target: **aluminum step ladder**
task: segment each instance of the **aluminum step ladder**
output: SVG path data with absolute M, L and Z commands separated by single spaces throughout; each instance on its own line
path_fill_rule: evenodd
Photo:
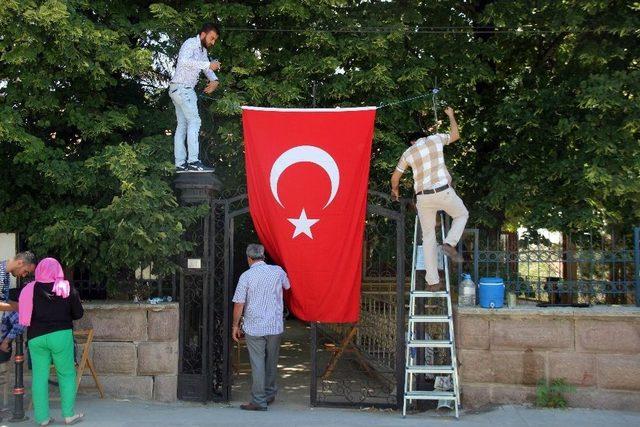
M 416 217 L 414 233 L 408 329 L 406 340 L 405 375 L 403 417 L 406 417 L 407 404 L 415 400 L 438 400 L 453 401 L 455 417 L 459 418 L 460 394 L 456 352 L 450 286 L 449 268 L 446 256 L 441 255 L 444 268 L 446 290 L 437 292 L 416 289 L 416 272 L 418 256 L 421 246 L 417 246 L 419 226 L 419 218 Z M 417 376 L 426 374 L 444 376 L 451 376 L 452 391 L 422 390 L 417 390 L 418 380 Z M 426 359 L 423 354 L 429 349 L 445 349 L 450 352 L 450 365 L 426 364 Z M 430 300 L 427 299 L 441 301 L 446 298 L 445 313 L 435 314 L 425 314 L 417 313 L 416 306 Z M 425 335 L 428 325 L 438 324 L 449 327 L 444 334 L 444 339 L 435 340 L 430 338 L 426 339 L 419 335 Z M 441 234 L 443 242 L 445 237 L 445 220 L 444 212 L 440 211 Z M 422 361 L 418 360 L 420 355 Z

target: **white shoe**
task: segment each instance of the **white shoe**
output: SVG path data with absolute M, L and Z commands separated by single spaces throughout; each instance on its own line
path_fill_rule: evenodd
M 80 413 L 79 413 L 69 417 L 65 417 L 65 425 L 73 425 L 83 420 L 84 414 Z

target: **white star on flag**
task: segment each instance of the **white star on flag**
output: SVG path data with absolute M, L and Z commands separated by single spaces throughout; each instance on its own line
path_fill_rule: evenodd
M 295 229 L 292 238 L 294 238 L 303 233 L 312 239 L 314 238 L 311 232 L 311 227 L 320 220 L 318 219 L 308 219 L 305 210 L 303 208 L 299 218 L 288 218 L 288 221 L 292 223 L 295 227 Z

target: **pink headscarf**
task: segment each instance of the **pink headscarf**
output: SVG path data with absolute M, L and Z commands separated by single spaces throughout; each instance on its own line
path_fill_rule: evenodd
M 19 323 L 23 326 L 30 326 L 33 308 L 33 301 L 34 289 L 36 282 L 45 283 L 54 283 L 53 288 L 53 292 L 58 296 L 65 298 L 69 297 L 70 289 L 69 281 L 64 280 L 64 273 L 60 264 L 55 258 L 46 258 L 39 262 L 35 270 L 35 280 L 27 284 L 22 290 L 19 297 Z

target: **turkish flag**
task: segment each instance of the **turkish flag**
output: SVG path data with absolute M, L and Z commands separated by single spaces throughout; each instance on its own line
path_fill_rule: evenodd
M 291 311 L 301 320 L 327 322 L 355 322 L 359 319 L 363 237 L 365 220 L 370 158 L 376 107 L 333 109 L 288 109 L 243 107 L 243 121 L 247 182 L 250 213 L 259 238 L 272 258 L 287 271 L 291 284 L 288 301 Z

